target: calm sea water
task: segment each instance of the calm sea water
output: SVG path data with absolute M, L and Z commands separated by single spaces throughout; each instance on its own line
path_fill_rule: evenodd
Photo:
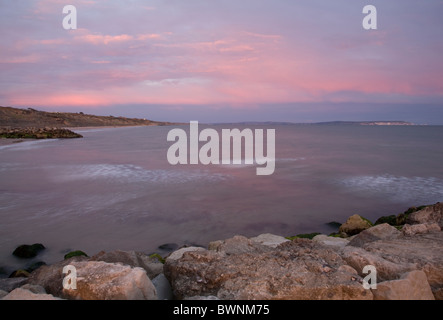
M 256 125 L 249 128 L 276 128 L 276 170 L 272 176 L 256 176 L 256 166 L 189 165 L 185 166 L 173 166 L 168 163 L 166 156 L 170 143 L 165 139 L 171 127 L 149 127 L 79 130 L 85 139 L 63 140 L 43 140 L 0 147 L 0 267 L 10 270 L 24 263 L 10 254 L 20 244 L 42 243 L 48 248 L 36 259 L 52 263 L 63 259 L 63 255 L 70 250 L 82 250 L 92 255 L 102 250 L 136 250 L 148 253 L 156 251 L 158 246 L 167 243 L 207 245 L 209 241 L 226 238 L 238 234 L 252 236 L 267 232 L 288 236 L 306 232 L 333 232 L 326 223 L 332 221 L 344 222 L 348 216 L 357 213 L 375 221 L 380 215 L 397 214 L 411 206 L 434 203 L 443 200 L 443 126 L 371 126 L 285 125 L 267 126 Z M 211 126 L 220 129 L 227 126 Z

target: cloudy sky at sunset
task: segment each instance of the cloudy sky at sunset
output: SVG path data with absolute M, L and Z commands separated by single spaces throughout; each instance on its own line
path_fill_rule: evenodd
M 139 0 L 110 0 L 104 1 L 82 0 L 0 0 L 0 105 L 51 110 L 140 117 L 157 120 L 178 121 L 198 120 L 203 122 L 272 121 L 310 122 L 340 120 L 404 120 L 419 123 L 443 124 L 443 0 Z M 376 5 L 378 13 L 378 30 L 368 30 L 362 28 L 363 7 L 368 4 Z M 62 28 L 63 7 L 69 4 L 77 6 L 78 30 L 66 30 Z

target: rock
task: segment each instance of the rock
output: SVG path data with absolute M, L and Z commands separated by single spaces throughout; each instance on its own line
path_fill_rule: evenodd
M 16 288 L 2 299 L 3 300 L 62 300 L 59 298 L 57 298 L 50 294 L 37 294 L 25 289 L 20 288 Z
M 335 229 L 338 230 L 341 225 L 341 223 L 334 221 L 326 223 L 326 225 L 330 226 L 330 227 Z
M 427 280 L 426 275 L 423 271 L 412 271 L 405 274 L 398 280 L 395 280 L 378 283 L 376 289 L 371 289 L 375 300 L 435 300 L 434 296 Z
M 267 246 L 274 248 L 281 244 L 282 243 L 291 241 L 281 236 L 271 234 L 267 233 L 269 234 L 262 234 L 256 237 L 250 238 L 251 241 Z
M 209 247 L 213 250 L 227 255 L 236 254 L 255 252 L 258 250 L 265 251 L 269 251 L 273 249 L 269 246 L 264 245 L 256 241 L 252 241 L 252 240 L 240 235 L 237 235 L 232 238 L 227 239 L 222 241 L 218 241 L 210 243 Z
M 8 295 L 8 292 L 1 290 L 0 291 L 0 301 L 4 296 Z
M 171 286 L 169 282 L 162 272 L 161 274 L 160 274 L 152 280 L 152 282 L 156 289 L 157 293 L 158 300 L 171 300 L 174 298 Z
M 29 284 L 26 284 L 22 286 L 19 288 L 31 291 L 32 293 L 39 294 L 45 294 L 47 293 L 45 289 L 42 286 Z
M 179 248 L 178 244 L 174 243 L 169 243 L 158 246 L 158 249 L 165 252 L 171 252 L 178 249 Z
M 324 235 L 316 235 L 312 240 L 316 242 L 320 243 L 326 246 L 338 248 L 342 248 L 347 245 L 348 245 L 349 241 L 349 240 L 337 237 L 331 237 Z
M 374 265 L 377 269 L 377 276 L 380 281 L 395 280 L 399 279 L 402 274 L 409 271 L 420 270 L 424 272 L 433 292 L 443 287 L 443 232 L 435 232 L 437 233 L 417 234 L 413 236 L 406 236 L 402 235 L 395 239 L 387 239 L 366 243 L 360 248 L 349 246 L 345 247 L 342 251 L 342 256 L 344 260 L 361 274 L 362 268 L 366 265 Z
M 72 251 L 68 253 L 64 256 L 64 259 L 68 259 L 76 256 L 83 256 L 88 257 L 88 255 L 82 251 L 78 250 L 76 251 Z
M 367 275 L 363 273 L 364 267 L 368 265 L 375 266 L 377 271 L 377 281 L 383 281 L 396 279 L 403 273 L 417 269 L 417 265 L 412 263 L 407 263 L 399 264 L 383 258 L 381 255 L 374 254 L 365 250 L 362 248 L 351 246 L 347 246 L 341 250 L 341 256 L 346 262 L 348 264 L 357 271 L 360 276 L 364 277 Z
M 375 223 L 374 224 L 375 226 L 380 224 L 384 224 L 386 223 L 392 226 L 398 225 L 397 224 L 397 216 L 393 215 L 389 215 L 391 216 L 383 216 L 377 219 Z
M 433 294 L 435 298 L 435 300 L 443 300 L 443 287 L 439 288 L 434 288 L 433 290 Z
M 356 214 L 348 218 L 346 222 L 340 226 L 339 231 L 341 233 L 345 233 L 349 236 L 351 236 L 360 233 L 360 232 L 369 228 L 373 226 L 372 225 L 370 221 Z
M 23 277 L 19 278 L 12 278 L 0 279 L 0 290 L 7 291 L 5 292 L 10 292 L 15 289 L 27 283 L 28 282 L 28 278 L 24 278 Z
M 46 248 L 41 244 L 36 243 L 38 244 L 28 245 L 21 245 L 14 250 L 13 255 L 18 257 L 21 258 L 33 258 L 42 250 Z
M 192 297 L 187 297 L 183 300 L 195 300 L 202 301 L 209 300 L 207 301 L 214 300 L 221 300 L 217 297 L 215 296 L 194 296 Z
M 402 229 L 403 234 L 409 236 L 417 234 L 423 234 L 433 232 L 437 232 L 441 231 L 441 230 L 440 226 L 436 223 L 426 224 L 428 223 L 425 223 L 421 224 L 415 224 L 413 225 L 405 224 L 403 228 Z
M 46 263 L 42 261 L 39 261 L 32 263 L 26 266 L 26 271 L 30 273 L 31 273 L 36 270 L 40 267 L 44 265 L 46 265 Z
M 185 247 L 173 252 L 166 258 L 166 262 L 171 261 L 177 260 L 181 258 L 185 252 L 202 251 L 207 251 L 203 248 L 199 247 Z
M 356 235 L 349 243 L 349 245 L 357 247 L 361 247 L 366 243 L 383 239 L 393 239 L 398 238 L 402 233 L 394 227 L 386 223 L 380 224 L 365 230 Z
M 79 256 L 64 260 L 51 265 L 45 265 L 36 270 L 30 275 L 29 280 L 29 284 L 39 285 L 45 288 L 46 292 L 51 294 L 55 296 L 60 296 L 62 293 L 62 287 L 63 279 L 65 275 L 62 272 L 64 267 L 71 264 L 75 262 L 83 261 L 87 261 L 89 259 L 83 256 Z
M 29 277 L 30 273 L 28 271 L 20 269 L 21 270 L 17 270 L 13 272 L 12 273 L 9 277 L 10 278 Z
M 133 267 L 138 267 L 142 268 L 146 271 L 149 278 L 152 279 L 159 275 L 159 274 L 163 272 L 163 264 L 155 258 L 150 258 L 145 254 L 140 252 L 130 251 L 125 251 L 115 250 L 117 251 L 107 252 L 102 251 L 90 258 L 91 261 L 102 261 L 110 263 L 121 263 Z
M 363 288 L 360 277 L 351 267 L 339 268 L 346 264 L 336 251 L 313 241 L 305 239 L 297 239 L 282 244 L 275 248 L 257 244 L 246 238 L 237 236 L 226 240 L 218 247 L 218 251 L 206 250 L 185 252 L 179 259 L 167 259 L 165 265 L 165 276 L 169 279 L 174 291 L 174 295 L 179 299 L 185 299 L 202 296 L 215 296 L 220 299 L 238 299 L 242 300 L 263 299 L 288 299 L 292 300 L 301 299 L 305 300 L 322 299 L 372 299 L 372 292 Z M 239 245 L 235 249 L 234 244 Z
M 437 223 L 442 229 L 443 225 L 443 203 L 437 203 L 437 204 L 425 207 L 424 209 L 414 212 L 413 212 L 408 216 L 407 221 L 408 224 L 428 224 Z
M 101 261 L 85 261 L 81 262 L 73 262 L 70 264 L 76 268 L 77 278 L 77 289 L 62 289 L 62 297 L 69 299 L 82 300 L 156 300 L 157 296 L 156 289 L 147 275 L 145 270 L 137 267 L 135 268 L 117 263 L 108 263 Z

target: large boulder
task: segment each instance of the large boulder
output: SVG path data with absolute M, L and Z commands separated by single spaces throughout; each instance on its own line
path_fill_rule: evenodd
M 356 214 L 348 218 L 346 222 L 340 226 L 339 231 L 340 233 L 344 233 L 350 236 L 357 234 L 371 227 L 372 227 L 372 223 L 368 220 L 364 218 L 359 215 Z
M 408 224 L 428 224 L 437 223 L 443 229 L 443 203 L 437 203 L 437 204 L 425 207 L 424 209 L 414 212 L 413 212 L 408 216 L 407 221 Z
M 102 251 L 91 257 L 90 261 L 102 261 L 110 263 L 121 263 L 133 267 L 138 267 L 142 268 L 146 271 L 148 276 L 151 280 L 163 272 L 163 264 L 159 262 L 157 258 L 151 258 L 145 254 L 140 252 L 130 251 L 125 251 L 118 250 L 109 252 Z
M 376 289 L 371 289 L 374 296 L 374 300 L 435 300 L 434 296 L 427 280 L 426 275 L 423 271 L 418 271 L 416 270 L 402 275 L 400 279 L 383 282 L 378 284 Z
M 362 280 L 355 270 L 345 264 L 336 251 L 313 241 L 305 239 L 299 239 L 281 244 L 275 248 L 262 245 L 244 237 L 238 236 L 221 242 L 215 250 L 205 250 L 185 252 L 178 260 L 167 259 L 165 265 L 165 274 L 171 283 L 176 297 L 180 299 L 185 299 L 198 296 L 215 296 L 220 299 L 239 299 L 243 300 L 262 299 L 285 299 L 298 300 L 329 299 L 333 300 L 350 299 L 372 299 L 372 294 L 370 290 L 365 290 L 362 285 Z
M 401 234 L 401 232 L 387 223 L 383 223 L 385 224 L 380 224 L 370 228 L 363 231 L 357 235 L 350 241 L 349 245 L 359 247 L 363 246 L 366 243 L 375 241 L 383 239 L 393 239 L 398 238 Z
M 86 300 L 157 300 L 157 295 L 156 290 L 150 279 L 148 278 L 145 270 L 137 267 L 135 268 L 117 263 L 108 263 L 100 261 L 85 261 L 83 262 L 74 262 L 70 264 L 76 268 L 77 278 L 77 289 L 63 289 L 62 296 L 67 299 Z
M 51 265 L 46 265 L 42 266 L 38 269 L 31 273 L 30 277 L 27 279 L 29 284 L 38 285 L 42 286 L 47 292 L 55 296 L 61 296 L 63 287 L 62 286 L 63 280 L 65 276 L 63 273 L 63 268 L 68 265 L 71 265 L 75 262 L 87 261 L 89 258 L 82 256 L 77 256 L 56 263 Z

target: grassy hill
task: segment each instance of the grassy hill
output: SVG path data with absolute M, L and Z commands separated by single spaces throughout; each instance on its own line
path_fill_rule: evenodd
M 78 127 L 123 126 L 154 126 L 169 125 L 173 123 L 161 122 L 142 119 L 120 117 L 106 116 L 99 116 L 80 113 L 48 112 L 40 111 L 29 108 L 27 109 L 23 109 L 8 107 L 0 107 L 0 128 L 57 128 Z

